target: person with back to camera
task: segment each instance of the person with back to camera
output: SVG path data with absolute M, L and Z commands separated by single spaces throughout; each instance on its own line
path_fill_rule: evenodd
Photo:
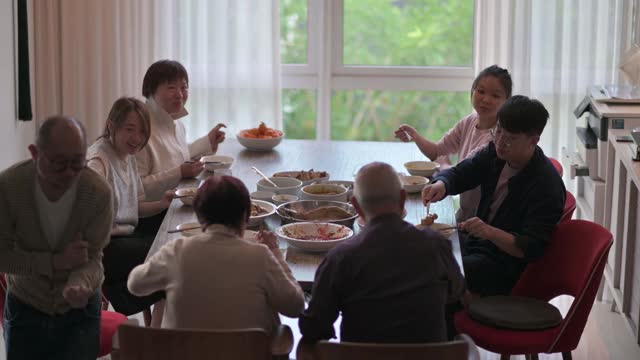
M 395 132 L 395 136 L 405 142 L 414 141 L 422 153 L 430 159 L 443 164 L 450 164 L 448 155 L 457 154 L 460 161 L 471 156 L 489 143 L 492 139 L 490 132 L 495 126 L 497 121 L 496 115 L 499 108 L 512 95 L 512 80 L 508 71 L 493 64 L 481 71 L 474 80 L 471 87 L 471 101 L 474 111 L 461 120 L 437 142 L 433 142 L 425 138 L 409 125 L 403 125 Z M 460 194 L 460 208 L 456 214 L 457 221 L 461 221 L 474 217 L 480 198 L 480 189 L 476 188 Z
M 167 190 L 175 189 L 181 180 L 195 177 L 203 170 L 204 164 L 199 161 L 200 156 L 216 152 L 220 143 L 225 140 L 225 133 L 221 130 L 226 125 L 218 124 L 206 135 L 191 143 L 187 143 L 185 125 L 179 120 L 188 114 L 185 107 L 189 94 L 189 78 L 186 70 L 183 65 L 176 61 L 170 60 L 161 60 L 152 64 L 145 74 L 142 87 L 142 93 L 145 98 L 151 118 L 151 134 L 147 145 L 136 154 L 138 169 L 144 188 L 147 200 L 154 201 L 160 200 Z M 155 235 L 164 217 L 165 211 L 155 216 L 146 218 L 140 220 L 140 231 Z
M 481 198 L 476 216 L 459 224 L 461 229 L 461 247 L 466 280 L 469 291 L 482 296 L 495 295 L 509 295 L 528 262 L 538 259 L 544 253 L 552 232 L 561 217 L 564 208 L 566 192 L 563 182 L 555 168 L 538 144 L 549 115 L 543 104 L 525 96 L 513 96 L 505 102 L 499 111 L 494 141 L 471 157 L 434 177 L 433 183 L 424 187 L 422 194 L 425 205 L 440 200 L 448 195 L 457 194 L 479 186 L 481 190 Z
M 291 317 L 297 317 L 304 308 L 304 298 L 302 290 L 294 277 L 279 248 L 277 239 L 272 232 L 261 231 L 254 240 L 244 239 L 245 229 L 250 216 L 251 203 L 247 189 L 240 180 L 231 176 L 215 176 L 207 179 L 198 190 L 193 205 L 203 232 L 196 236 L 179 238 L 166 244 L 144 263 L 132 270 L 128 282 L 129 291 L 139 296 L 145 296 L 161 290 L 166 291 L 166 302 L 162 324 L 163 328 L 228 329 L 261 328 L 272 334 L 280 323 L 278 313 Z
M 115 101 L 108 115 L 103 134 L 87 151 L 88 166 L 106 179 L 111 188 L 114 207 L 114 216 L 110 243 L 104 250 L 103 264 L 105 269 L 105 281 L 103 287 L 106 297 L 111 303 L 115 310 L 128 316 L 137 313 L 162 300 L 165 293 L 159 292 L 143 298 L 134 296 L 126 289 L 129 272 L 136 266 L 143 263 L 154 240 L 154 235 L 142 234 L 138 228 L 138 219 L 154 215 L 169 207 L 175 192 L 171 190 L 166 191 L 161 200 L 150 202 L 145 201 L 145 194 L 138 172 L 135 155 L 144 148 L 150 136 L 150 123 L 149 114 L 144 103 L 134 98 L 123 97 Z M 161 312 L 161 305 L 153 309 Z

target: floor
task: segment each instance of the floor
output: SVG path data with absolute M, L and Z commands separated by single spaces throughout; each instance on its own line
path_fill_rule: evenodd
M 640 347 L 633 338 L 624 321 L 619 315 L 610 311 L 610 303 L 596 302 L 592 310 L 578 347 L 572 354 L 574 360 L 617 360 L 640 359 Z M 559 298 L 552 301 L 561 311 L 564 315 L 570 306 L 571 298 Z M 501 356 L 480 349 L 481 360 L 498 360 Z M 297 321 L 293 319 L 283 318 L 283 322 L 289 325 L 294 331 L 296 342 L 299 338 L 297 331 Z M 560 354 L 540 354 L 540 359 L 553 360 L 562 358 Z M 139 323 L 143 323 L 141 313 L 132 317 L 137 319 Z M 512 356 L 512 359 L 523 360 L 525 356 Z M 5 360 L 5 355 L 3 350 L 0 354 L 0 360 Z M 4 349 L 3 337 L 0 337 L 0 346 Z M 100 358 L 100 360 L 109 360 L 110 356 Z M 291 358 L 296 354 L 293 350 Z

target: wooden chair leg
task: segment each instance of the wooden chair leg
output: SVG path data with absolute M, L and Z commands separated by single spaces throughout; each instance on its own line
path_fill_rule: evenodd
M 500 356 L 500 360 L 510 360 L 510 355 L 508 354 L 501 354 Z
M 152 317 L 151 314 L 151 309 L 149 308 L 145 308 L 143 311 L 143 317 L 145 326 L 148 327 L 150 326 Z
M 572 356 L 570 351 L 568 352 L 563 352 L 562 355 L 563 360 L 572 360 Z

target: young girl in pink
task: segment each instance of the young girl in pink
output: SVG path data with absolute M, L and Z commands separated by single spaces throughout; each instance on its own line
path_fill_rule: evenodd
M 414 141 L 422 153 L 429 158 L 443 164 L 450 164 L 448 156 L 457 153 L 460 160 L 471 156 L 478 150 L 482 148 L 492 140 L 490 130 L 495 127 L 497 111 L 512 93 L 512 80 L 508 71 L 495 65 L 483 69 L 474 80 L 471 89 L 471 101 L 474 111 L 462 119 L 437 142 L 433 142 L 423 137 L 412 127 L 408 125 L 401 125 L 395 132 L 395 136 L 405 142 Z M 460 194 L 460 208 L 456 216 L 459 222 L 475 216 L 476 211 L 480 196 L 480 187 Z

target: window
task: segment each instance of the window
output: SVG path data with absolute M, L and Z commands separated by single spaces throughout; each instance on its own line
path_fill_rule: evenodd
M 384 141 L 393 139 L 393 132 L 400 124 L 407 123 L 414 126 L 424 135 L 433 140 L 438 139 L 459 120 L 471 110 L 469 91 L 472 80 L 474 2 L 465 0 L 281 0 L 281 53 L 283 81 L 283 115 L 285 130 L 289 138 Z

